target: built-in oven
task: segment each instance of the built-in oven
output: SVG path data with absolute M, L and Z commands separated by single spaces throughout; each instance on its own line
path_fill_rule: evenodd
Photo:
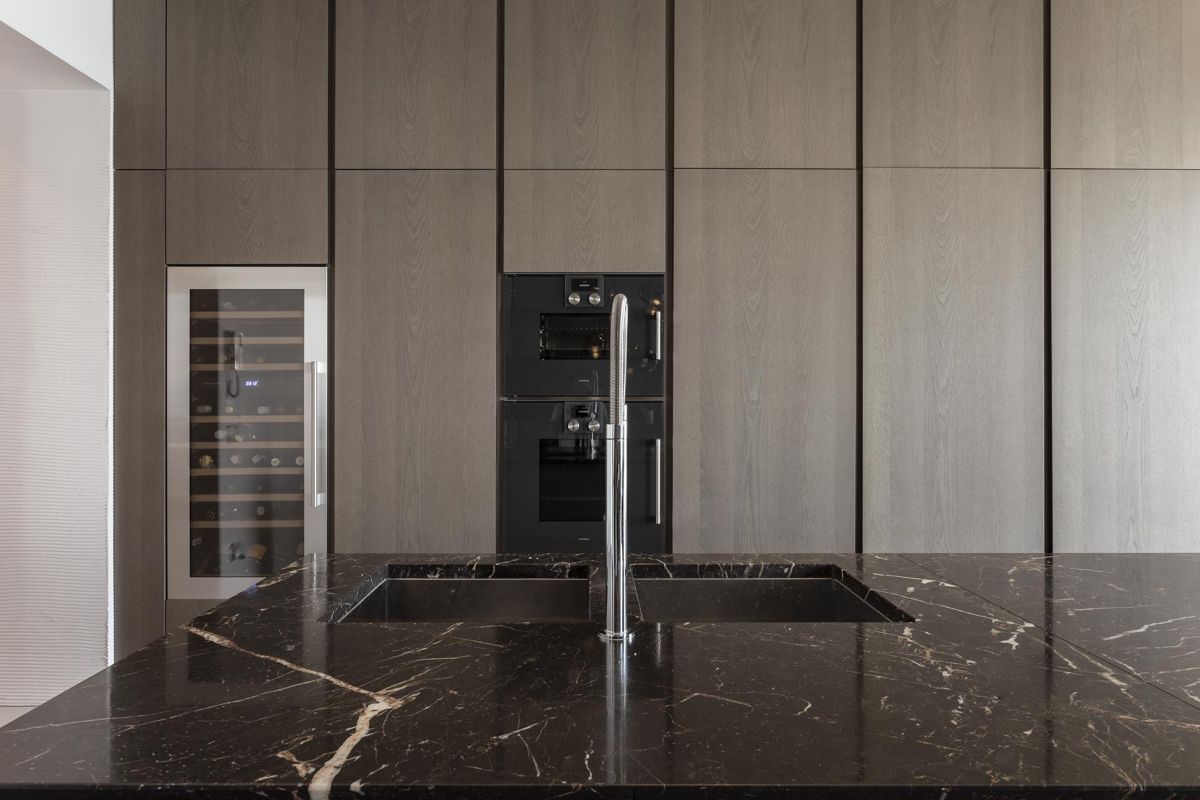
M 607 402 L 594 400 L 503 402 L 503 458 L 502 481 L 503 532 L 502 549 L 506 552 L 596 553 L 605 551 L 605 449 L 604 425 L 607 420 Z M 628 547 L 631 552 L 662 552 L 664 548 L 664 423 L 662 402 L 628 402 Z
M 664 390 L 664 276 L 660 274 L 511 274 L 502 279 L 503 395 L 509 398 L 540 397 L 605 397 L 609 390 L 609 316 L 612 296 L 625 293 L 629 303 L 627 396 L 633 397 L 662 397 Z

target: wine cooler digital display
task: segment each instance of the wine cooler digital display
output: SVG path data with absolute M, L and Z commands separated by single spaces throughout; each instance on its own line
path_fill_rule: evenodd
M 312 268 L 279 269 L 276 273 L 256 268 L 215 268 L 169 268 L 173 285 L 168 308 L 181 313 L 168 323 L 178 339 L 169 353 L 169 423 L 172 427 L 169 469 L 178 477 L 169 488 L 169 554 L 173 562 L 167 575 L 171 597 L 225 597 L 262 577 L 271 575 L 319 546 L 325 530 L 320 486 L 324 471 L 312 460 L 323 461 L 323 392 L 318 365 L 324 354 L 324 269 L 317 292 L 284 277 L 291 271 L 309 272 Z
M 286 289 L 191 290 L 190 294 L 190 442 L 190 571 L 192 576 L 267 576 L 304 554 L 304 476 L 303 291 Z

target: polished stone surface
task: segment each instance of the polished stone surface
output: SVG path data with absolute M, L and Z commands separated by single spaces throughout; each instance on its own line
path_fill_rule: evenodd
M 913 617 L 912 622 L 636 623 L 634 641 L 624 650 L 600 642 L 597 622 L 548 624 L 362 622 L 334 624 L 387 577 L 589 575 L 593 621 L 602 615 L 603 574 L 583 557 L 334 556 L 316 558 L 261 584 L 95 676 L 0 731 L 0 797 L 133 796 L 141 786 L 157 797 L 663 797 L 1200 797 L 1200 707 L 1189 702 L 1186 685 L 1165 683 L 1180 664 L 1165 637 L 1139 650 L 1136 629 L 1165 630 L 1182 643 L 1200 635 L 1181 610 L 1200 570 L 1198 557 L 1147 563 L 1147 556 L 1103 557 L 1060 583 L 1059 557 L 1037 569 L 1031 556 L 720 556 L 637 559 L 636 576 L 725 578 L 811 575 L 832 563 Z M 1075 611 L 1047 625 L 1035 578 L 1055 566 L 1052 599 Z M 1140 581 L 1134 603 L 1119 594 Z

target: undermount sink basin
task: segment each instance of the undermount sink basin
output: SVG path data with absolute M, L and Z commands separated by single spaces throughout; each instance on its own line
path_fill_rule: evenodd
M 635 578 L 634 583 L 642 619 L 650 623 L 689 622 L 909 622 L 914 619 L 860 583 L 844 575 L 833 575 L 834 569 L 827 576 L 767 578 L 682 577 L 668 578 Z
M 547 623 L 588 622 L 588 581 L 586 577 L 531 578 L 527 577 L 482 578 L 418 577 L 416 578 L 387 578 L 346 615 L 340 622 L 433 622 L 448 621 L 518 623 L 526 622 Z

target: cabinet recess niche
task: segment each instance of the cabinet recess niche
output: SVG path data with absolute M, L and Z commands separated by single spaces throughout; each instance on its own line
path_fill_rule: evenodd
M 1044 171 L 1027 169 L 867 169 L 864 176 L 863 395 L 863 548 L 874 552 L 1039 551 L 1044 547 L 1044 345 Z
M 851 0 L 765 0 L 751 3 L 740 0 L 677 0 L 675 7 L 675 81 L 674 158 L 676 167 L 856 168 L 856 4 Z
M 496 181 L 494 171 L 339 171 L 336 180 L 336 290 L 334 294 L 333 422 L 336 439 L 334 534 L 337 550 L 345 552 L 490 552 L 496 544 Z
M 1200 505 L 1200 268 L 1200 171 L 1055 170 L 1052 185 L 1052 310 L 1054 527 L 1055 550 L 1100 552 L 1195 551 Z
M 497 161 L 496 111 L 497 77 L 497 8 L 495 0 L 337 0 L 336 8 L 336 167 L 345 168 L 495 168 Z
M 1043 0 L 871 0 L 863 5 L 864 164 L 869 167 L 1042 167 L 1043 157 Z
M 1052 0 L 1051 133 L 1054 168 L 1200 168 L 1200 92 L 1196 88 L 1200 69 L 1200 0 Z
M 855 537 L 856 173 L 851 170 L 682 170 L 675 172 L 675 196 L 673 509 L 674 549 L 678 552 L 821 552 L 853 550 Z
M 511 169 L 552 168 L 662 169 L 666 162 L 666 3 L 660 0 L 506 0 L 505 9 L 504 165 Z
M 327 168 L 328 48 L 328 1 L 324 0 L 169 0 L 167 8 L 167 167 L 176 168 Z

